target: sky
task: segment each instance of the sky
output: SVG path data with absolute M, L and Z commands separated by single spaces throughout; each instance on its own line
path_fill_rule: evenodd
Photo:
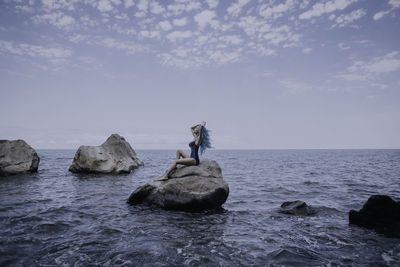
M 299 0 L 208 0 L 204 1 L 184 0 L 26 0 L 0 0 L 0 139 L 23 139 L 36 149 L 75 149 L 82 145 L 101 145 L 111 133 L 117 133 L 125 137 L 135 149 L 185 149 L 192 138 L 190 127 L 205 120 L 212 134 L 213 145 L 217 149 L 297 149 L 400 148 L 400 0 L 325 0 L 321 1 Z

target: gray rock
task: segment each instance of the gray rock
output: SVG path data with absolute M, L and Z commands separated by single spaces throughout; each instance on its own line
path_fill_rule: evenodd
M 139 204 L 143 203 L 151 205 L 155 205 L 167 209 L 190 210 L 200 210 L 218 208 L 225 202 L 229 194 L 229 187 L 222 177 L 222 173 L 221 169 L 216 161 L 206 160 L 202 160 L 200 164 L 196 166 L 185 166 L 177 168 L 167 181 L 155 181 L 144 185 L 136 189 L 129 197 L 128 203 L 133 204 Z
M 37 172 L 40 159 L 35 150 L 30 146 L 23 140 L 15 140 L 11 141 L 7 140 L 0 140 L 0 174 L 14 174 L 32 172 Z
M 296 215 L 302 215 L 304 216 L 311 215 L 315 214 L 315 210 L 302 201 L 301 201 L 298 200 L 290 202 L 290 201 L 282 203 L 280 210 L 279 208 L 279 212 L 287 214 Z
M 77 151 L 70 167 L 69 171 L 77 173 L 113 173 L 117 174 L 124 173 L 129 173 L 130 171 L 143 165 L 143 164 L 137 157 L 135 152 L 130 145 L 124 138 L 117 134 L 112 134 L 101 146 L 81 146 Z

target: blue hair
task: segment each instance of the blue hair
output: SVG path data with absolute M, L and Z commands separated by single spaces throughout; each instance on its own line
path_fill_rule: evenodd
M 207 149 L 212 148 L 211 140 L 210 137 L 210 133 L 211 131 L 204 127 L 203 126 L 202 133 L 202 142 L 200 146 L 200 153 L 203 154 L 206 150 Z

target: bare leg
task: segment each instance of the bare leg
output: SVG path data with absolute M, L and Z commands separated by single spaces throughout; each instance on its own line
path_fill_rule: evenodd
M 189 154 L 188 156 L 184 151 L 179 149 L 178 151 L 177 149 L 176 155 L 176 159 L 180 159 L 181 157 L 184 158 L 189 158 Z
M 196 165 L 196 160 L 192 158 L 188 157 L 189 158 L 177 159 L 174 162 L 164 175 L 157 179 L 155 180 L 158 181 L 163 181 L 168 180 L 168 177 L 173 170 L 175 169 L 178 164 L 187 165 Z

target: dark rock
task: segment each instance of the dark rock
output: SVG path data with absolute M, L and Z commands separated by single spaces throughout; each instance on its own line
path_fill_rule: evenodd
M 0 174 L 14 174 L 32 172 L 37 172 L 40 159 L 35 150 L 30 146 L 23 140 L 15 140 L 11 141 L 7 140 L 0 140 Z
M 136 189 L 129 197 L 128 203 L 133 204 L 139 204 L 143 203 L 151 205 L 155 205 L 167 209 L 192 210 L 201 210 L 218 208 L 225 202 L 229 194 L 229 188 L 227 183 L 223 180 L 221 170 L 217 162 L 208 160 L 203 160 L 198 166 L 185 166 L 177 168 L 174 173 L 172 173 L 167 181 L 155 181 L 144 185 Z
M 77 173 L 113 173 L 117 174 L 122 173 L 129 173 L 130 171 L 143 165 L 143 164 L 137 157 L 135 152 L 130 145 L 124 138 L 117 134 L 112 134 L 101 146 L 81 146 L 77 151 L 70 167 L 69 171 Z
M 360 211 L 351 210 L 349 213 L 349 220 L 350 224 L 354 224 L 365 228 L 374 229 L 379 232 L 393 236 L 400 237 L 400 203 L 395 201 L 391 197 L 384 195 L 374 195 L 369 198 Z
M 281 206 L 279 210 L 279 212 L 287 214 L 298 215 L 305 215 L 303 216 L 311 215 L 315 214 L 315 210 L 302 201 L 296 200 L 297 201 L 288 202 L 284 202 Z

